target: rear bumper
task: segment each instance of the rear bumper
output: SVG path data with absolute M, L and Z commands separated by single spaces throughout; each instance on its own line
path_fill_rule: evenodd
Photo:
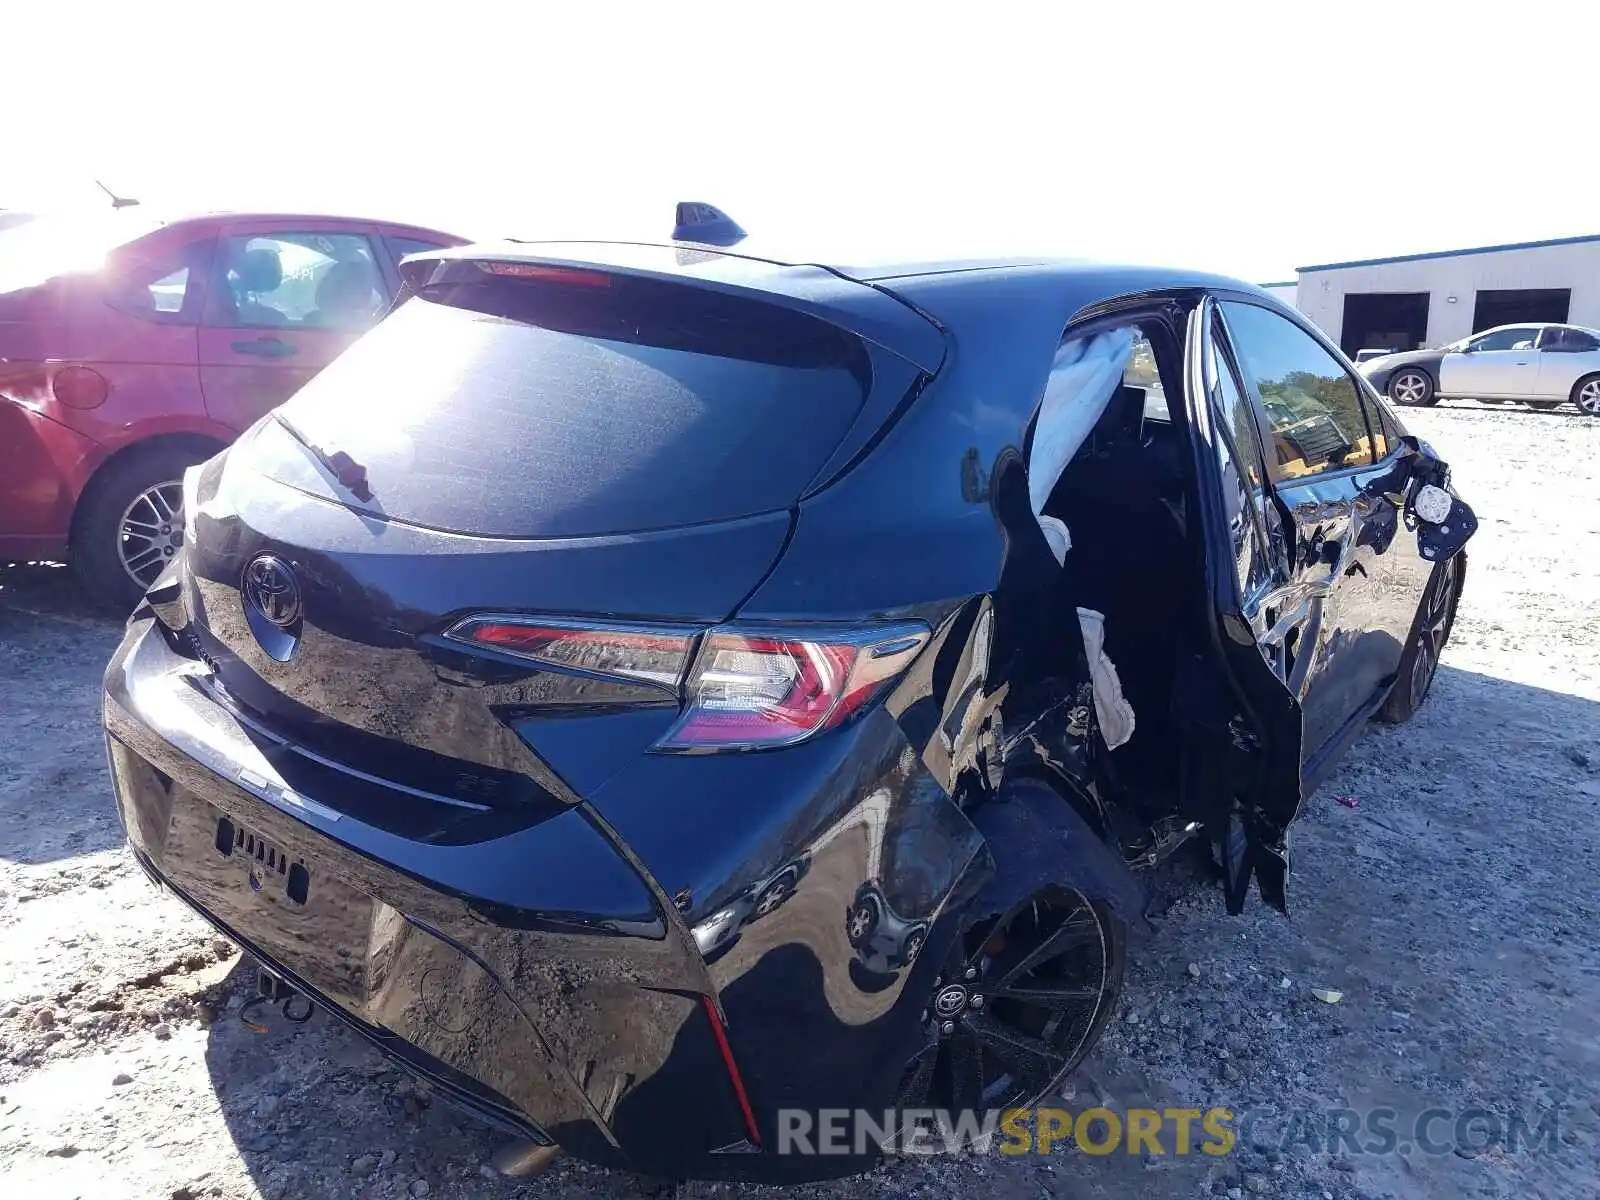
M 166 879 L 143 852 L 134 850 L 135 860 L 154 884 L 170 892 L 276 974 L 322 1005 L 325 1011 L 429 1083 L 457 1106 L 513 1135 L 549 1145 L 549 1136 L 506 1100 L 437 1058 L 377 1027 L 372 1026 L 323 995 L 246 936 L 224 922 Z
M 141 865 L 201 915 L 374 1043 L 490 1120 L 536 1140 L 551 1139 L 589 1161 L 659 1173 L 717 1173 L 699 1165 L 714 1149 L 743 1141 L 745 1127 L 704 1010 L 704 966 L 671 932 L 639 877 L 576 809 L 514 838 L 477 846 L 431 847 L 411 844 L 292 795 L 269 799 L 279 782 L 244 728 L 193 684 L 197 667 L 173 652 L 149 618 L 134 621 L 107 670 L 103 717 L 119 814 Z M 530 876 L 572 881 L 557 858 L 568 858 L 594 885 L 561 910 Z M 511 908 L 505 899 L 520 886 L 532 903 Z
M 925 846 L 936 831 L 905 816 L 924 811 L 956 838 L 931 866 L 965 882 L 976 860 L 977 835 L 949 801 L 914 778 L 901 793 L 880 786 L 842 797 L 846 812 L 783 877 L 798 884 L 797 898 L 743 929 L 742 945 L 697 950 L 691 931 L 607 825 L 580 807 L 496 840 L 468 845 L 428 845 L 376 829 L 294 792 L 272 766 L 271 747 L 205 690 L 203 666 L 174 652 L 154 619 L 137 615 L 107 670 L 103 718 L 119 813 L 140 865 L 210 922 L 365 1037 L 470 1109 L 524 1137 L 553 1140 L 580 1158 L 658 1175 L 777 1180 L 824 1177 L 862 1169 L 867 1158 L 782 1156 L 750 1148 L 776 1145 L 780 1107 L 883 1107 L 892 1097 L 906 1036 L 916 1037 L 923 973 L 931 978 L 957 914 L 948 907 L 930 922 L 926 959 L 873 973 L 845 941 L 847 902 L 864 877 L 857 863 L 914 834 Z M 747 1121 L 728 1064 L 742 1072 L 754 1113 Z M 727 1056 L 714 1021 L 726 1021 Z

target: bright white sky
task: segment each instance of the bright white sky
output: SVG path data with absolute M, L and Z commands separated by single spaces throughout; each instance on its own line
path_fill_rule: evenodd
M 414 221 L 474 236 L 666 236 L 675 199 L 715 202 L 753 233 L 818 255 L 1048 253 L 1190 265 L 1259 280 L 1289 278 L 1298 264 L 1600 232 L 1597 75 L 1600 5 L 1367 2 L 1004 4 L 744 3 L 536 4 L 173 3 L 48 0 L 7 13 L 0 104 L 0 208 L 101 207 L 96 178 L 158 210 L 220 207 L 344 212 Z

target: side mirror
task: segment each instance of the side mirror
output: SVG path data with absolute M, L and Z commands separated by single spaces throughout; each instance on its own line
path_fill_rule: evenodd
M 1478 522 L 1474 511 L 1450 489 L 1450 468 L 1429 444 L 1414 435 L 1408 435 L 1401 441 L 1409 452 L 1387 481 L 1385 493 L 1390 500 L 1403 508 L 1408 528 L 1415 528 L 1420 554 L 1427 562 L 1439 562 L 1453 557 L 1477 530 Z
M 1453 498 L 1447 490 L 1434 484 L 1423 484 L 1418 488 L 1413 500 L 1414 510 L 1421 521 L 1431 524 L 1442 524 L 1448 520 L 1452 509 Z
M 1434 484 L 1420 484 L 1411 496 L 1411 508 L 1417 519 L 1417 536 L 1419 551 L 1423 559 L 1430 562 L 1442 561 L 1453 557 L 1477 530 L 1477 519 L 1470 506 L 1447 490 Z

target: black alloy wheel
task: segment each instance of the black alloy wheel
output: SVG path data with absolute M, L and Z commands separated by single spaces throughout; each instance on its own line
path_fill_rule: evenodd
M 1454 607 L 1456 560 L 1452 558 L 1444 563 L 1426 601 L 1418 631 L 1417 652 L 1411 665 L 1412 690 L 1419 704 L 1425 698 L 1435 678 L 1452 620 Z
M 1413 635 L 1400 664 L 1399 677 L 1379 713 L 1383 720 L 1392 724 L 1403 723 L 1419 709 L 1432 686 L 1453 625 L 1457 603 L 1460 561 L 1458 555 L 1437 565 L 1420 606 Z
M 924 1015 L 924 1041 L 907 1065 L 899 1092 L 899 1108 L 985 1112 L 1029 1104 L 1048 1094 L 1089 1049 L 1114 1004 L 1122 976 L 1122 942 L 1112 917 L 1072 887 L 1052 886 L 1037 893 L 998 918 L 980 923 L 966 933 L 934 987 Z

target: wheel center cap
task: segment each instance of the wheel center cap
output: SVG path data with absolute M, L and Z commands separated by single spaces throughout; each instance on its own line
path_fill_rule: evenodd
M 934 1013 L 942 1019 L 953 1019 L 964 1013 L 968 1006 L 969 996 L 967 988 L 958 982 L 943 986 L 935 995 L 933 1005 Z

